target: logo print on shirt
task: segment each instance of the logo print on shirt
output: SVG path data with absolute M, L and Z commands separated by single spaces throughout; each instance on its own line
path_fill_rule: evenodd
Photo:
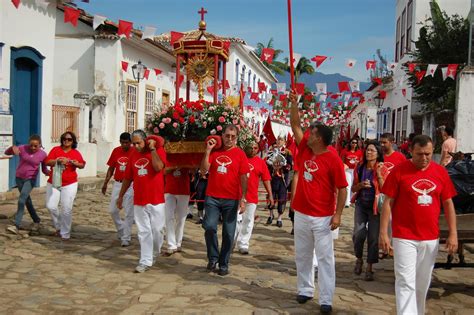
M 119 171 L 124 172 L 126 168 L 127 163 L 128 165 L 128 159 L 129 161 L 128 157 L 120 157 L 117 161 L 117 162 L 120 166 L 119 167 Z
M 306 160 L 304 163 L 305 170 L 304 174 L 304 178 L 307 182 L 311 182 L 313 179 L 313 175 L 310 173 L 316 172 L 319 168 L 318 164 L 315 161 L 311 160 Z
M 418 197 L 418 204 L 422 206 L 428 206 L 432 204 L 432 198 L 429 194 L 437 188 L 436 184 L 431 181 L 427 179 L 419 179 L 412 184 L 411 187 L 414 191 L 420 194 Z
M 352 164 L 357 164 L 359 161 L 358 157 L 355 155 L 351 155 L 347 157 L 349 159 L 349 163 Z
M 232 163 L 232 159 L 229 157 L 225 155 L 221 155 L 216 158 L 216 161 L 219 165 L 218 169 L 217 167 L 217 172 L 221 174 L 226 174 L 227 172 L 227 168 L 226 166 L 231 164 Z
M 393 163 L 389 162 L 384 162 L 383 165 L 386 166 L 386 167 L 389 172 L 393 169 L 395 165 Z
M 149 164 L 149 160 L 145 158 L 141 158 L 136 161 L 134 166 L 137 168 L 138 168 L 138 176 L 146 176 L 148 173 L 147 169 L 144 168 Z

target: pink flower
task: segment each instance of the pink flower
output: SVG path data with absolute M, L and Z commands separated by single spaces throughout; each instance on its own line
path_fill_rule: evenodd
M 153 130 L 153 131 L 155 134 L 159 133 L 159 131 L 158 127 L 154 127 Z
M 171 121 L 171 118 L 167 117 L 165 123 L 167 124 L 171 123 L 172 119 Z
M 214 129 L 213 128 L 210 132 L 211 135 L 215 135 L 216 134 L 216 130 Z
M 159 124 L 159 128 L 162 129 L 166 128 L 165 127 L 165 125 L 163 122 Z
M 205 120 L 202 124 L 202 127 L 205 128 L 207 127 L 207 123 Z
M 220 123 L 224 123 L 225 122 L 225 118 L 222 116 L 221 115 L 218 119 L 218 120 Z
M 176 122 L 174 122 L 173 125 L 174 128 L 177 128 L 178 127 L 178 123 Z
M 151 129 L 153 126 L 154 125 L 150 123 L 148 126 L 148 129 Z
M 227 112 L 223 112 L 222 114 L 224 117 L 228 116 L 228 113 Z
M 162 122 L 165 123 L 166 123 L 167 119 L 168 118 L 162 118 Z
M 238 120 L 236 119 L 235 119 L 231 122 L 235 125 L 239 124 L 238 123 Z
M 216 127 L 217 131 L 222 131 L 222 129 L 223 129 L 221 125 L 219 125 Z

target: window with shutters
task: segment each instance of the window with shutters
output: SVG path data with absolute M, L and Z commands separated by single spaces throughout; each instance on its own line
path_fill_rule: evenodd
M 131 133 L 132 132 L 137 129 L 138 102 L 138 98 L 137 94 L 138 88 L 136 85 L 132 84 L 128 84 L 127 87 L 127 91 L 126 114 L 126 131 Z

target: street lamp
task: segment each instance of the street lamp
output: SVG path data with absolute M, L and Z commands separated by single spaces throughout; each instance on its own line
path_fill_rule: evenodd
M 139 82 L 144 79 L 146 69 L 147 69 L 145 65 L 142 64 L 140 60 L 139 59 L 138 64 L 134 64 L 132 67 L 132 71 L 134 79 L 138 81 L 136 82 Z
M 382 90 L 380 90 L 378 94 L 374 98 L 375 104 L 377 107 L 378 108 L 382 108 L 384 103 L 384 101 L 386 97 L 386 92 Z

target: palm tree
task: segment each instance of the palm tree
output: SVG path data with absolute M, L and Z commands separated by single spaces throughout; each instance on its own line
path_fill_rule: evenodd
M 301 74 L 305 73 L 310 74 L 314 73 L 315 71 L 314 67 L 312 65 L 311 61 L 305 57 L 302 56 L 299 61 L 295 69 L 295 81 L 297 81 Z M 285 71 L 290 72 L 290 69 L 288 61 L 289 58 L 284 58 L 284 63 Z
M 273 43 L 273 38 L 271 38 L 265 46 L 263 43 L 257 43 L 256 47 L 255 54 L 260 57 L 264 48 L 269 48 L 274 49 L 274 55 L 272 64 L 270 64 L 265 61 L 263 61 L 264 65 L 268 68 L 274 73 L 282 75 L 286 71 L 285 66 L 285 64 L 277 60 L 279 56 L 283 51 L 279 49 L 275 49 Z

